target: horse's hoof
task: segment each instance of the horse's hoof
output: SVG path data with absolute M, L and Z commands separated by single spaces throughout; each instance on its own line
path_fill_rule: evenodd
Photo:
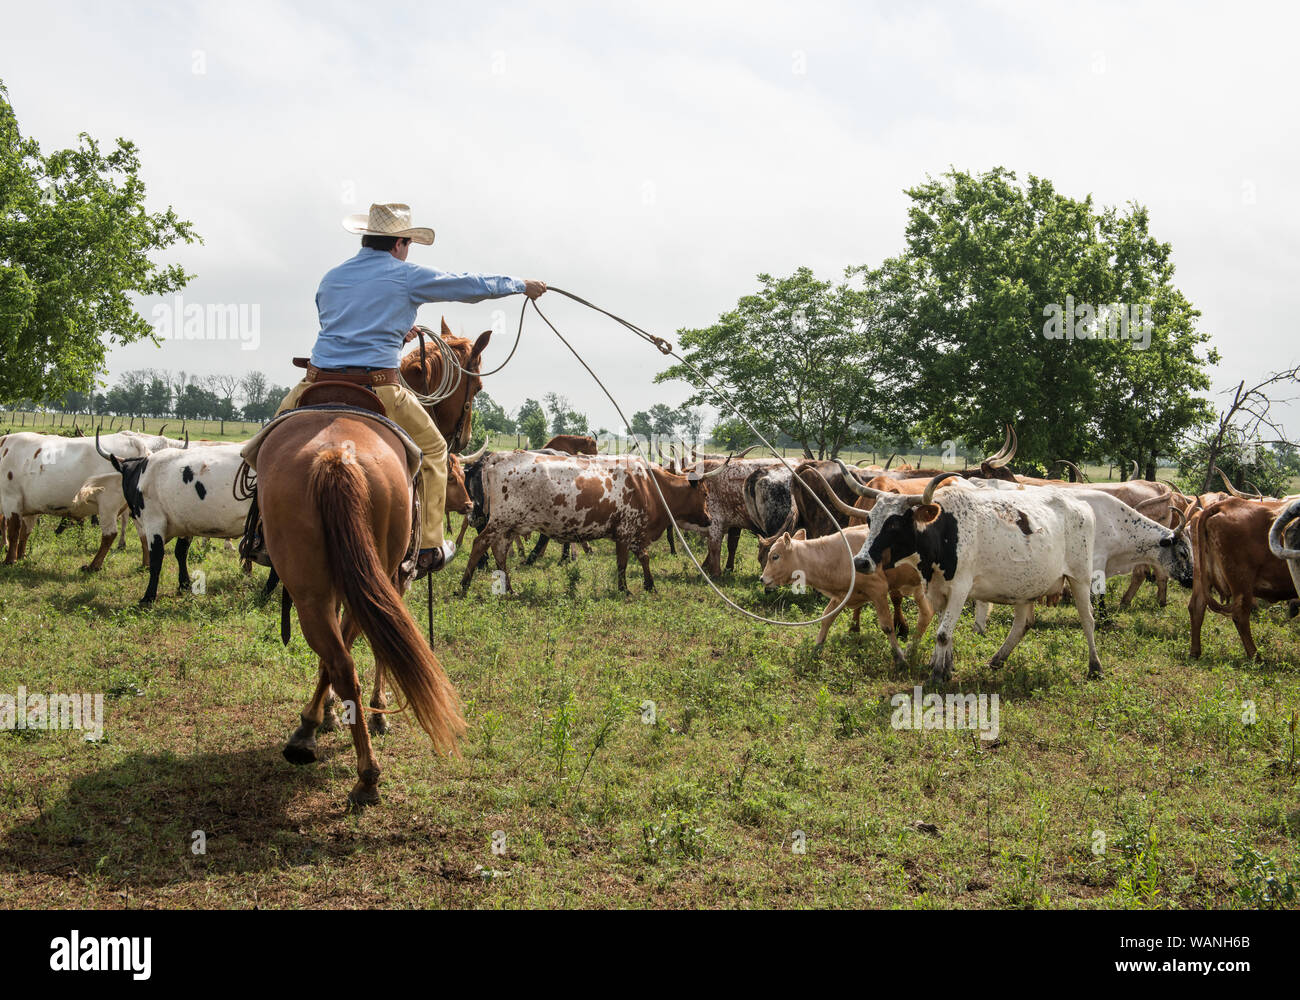
M 373 713 L 371 713 L 368 722 L 368 727 L 371 734 L 377 736 L 386 735 L 391 727 L 385 715 Z
M 359 783 L 349 792 L 347 800 L 350 811 L 360 811 L 369 806 L 378 805 L 381 800 L 377 785 L 367 785 Z
M 340 723 L 335 711 L 332 707 L 325 712 L 321 723 L 317 728 L 317 733 L 331 733 L 337 731 L 340 727 Z
M 315 742 L 290 742 L 283 748 L 283 756 L 291 763 L 301 766 L 317 762 Z

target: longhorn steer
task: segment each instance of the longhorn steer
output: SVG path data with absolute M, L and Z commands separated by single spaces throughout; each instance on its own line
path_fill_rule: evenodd
M 881 565 L 887 551 L 894 562 L 915 552 L 919 555 L 919 568 L 940 619 L 931 666 L 931 682 L 949 680 L 953 664 L 953 632 L 966 599 L 1015 605 L 1015 622 L 1005 642 L 989 663 L 1000 667 L 1023 636 L 1035 599 L 1068 581 L 1081 621 L 1088 651 L 1089 677 L 1100 677 L 1101 667 L 1094 643 L 1094 624 L 1088 591 L 1093 555 L 1094 513 L 1086 503 L 1057 490 L 1041 494 L 935 487 L 947 474 L 933 478 L 923 495 L 882 493 L 860 485 L 854 490 L 877 500 L 869 516 L 869 533 L 853 563 L 859 571 L 871 572 Z
M 554 450 L 573 455 L 586 455 L 593 456 L 597 454 L 597 443 L 594 437 L 583 435 L 560 434 L 553 437 L 543 446 L 544 450 Z
M 518 452 L 492 454 L 467 469 L 467 485 L 486 521 L 474 543 L 460 587 L 463 594 L 467 589 L 479 560 L 490 546 L 498 567 L 505 575 L 505 590 L 511 589 L 506 560 L 511 539 L 536 529 L 560 541 L 590 541 L 609 537 L 615 541 L 619 590 L 626 591 L 626 565 L 629 551 L 641 561 L 645 590 L 654 590 L 647 549 L 670 525 L 669 514 L 683 526 L 703 530 L 710 524 L 704 487 L 697 479 L 674 474 L 637 460 L 604 461 L 597 458 Z M 667 501 L 668 511 L 659 500 L 656 483 Z
M 1165 581 L 1172 575 L 1182 586 L 1190 588 L 1193 583 L 1193 558 L 1184 518 L 1178 512 L 1173 529 L 1139 512 L 1108 493 L 1094 489 L 1059 490 L 1055 487 L 1024 487 L 1025 493 L 1031 495 L 1056 491 L 1089 504 L 1094 516 L 1092 579 L 1103 581 L 1114 576 L 1153 566 Z M 987 603 L 976 603 L 975 626 L 982 635 L 988 611 Z
M 39 514 L 68 515 L 73 508 L 75 498 L 89 478 L 113 471 L 107 459 L 97 454 L 94 437 L 66 437 L 25 432 L 0 437 L 0 522 L 8 526 L 9 543 L 5 563 L 14 563 L 25 548 L 26 534 L 23 528 L 24 519 Z M 102 440 L 109 450 L 124 457 L 140 457 L 163 448 L 179 446 L 185 443 L 157 435 L 143 435 L 129 430 L 106 435 Z M 100 520 L 101 535 L 116 537 L 115 522 Z
M 712 576 L 718 576 L 724 571 L 721 562 L 721 552 L 723 537 L 727 539 L 728 553 L 725 571 L 730 573 L 734 568 L 735 553 L 742 530 L 758 530 L 747 509 L 744 492 L 745 482 L 753 471 L 780 466 L 780 459 L 744 459 L 737 457 L 729 459 L 703 459 L 693 467 L 696 471 L 708 477 L 709 515 L 707 530 L 708 548 L 705 570 Z
M 149 582 L 140 604 L 150 604 L 156 599 L 166 541 L 176 538 L 175 555 L 178 566 L 178 593 L 189 590 L 191 583 L 186 560 L 192 537 L 242 538 L 251 500 L 235 500 L 234 485 L 243 461 L 238 443 L 215 443 L 187 448 L 166 448 L 144 457 L 121 459 L 110 453 L 110 461 L 121 474 L 123 492 L 132 517 L 143 538 L 149 541 Z
M 1248 659 L 1255 659 L 1258 653 L 1250 630 L 1250 614 L 1256 600 L 1285 601 L 1297 597 L 1297 589 L 1288 559 L 1279 557 L 1270 550 L 1277 521 L 1296 505 L 1285 501 L 1258 501 L 1230 497 L 1211 504 L 1199 513 L 1195 527 L 1195 580 L 1189 606 L 1191 623 L 1190 654 L 1194 659 L 1201 655 L 1201 631 L 1206 608 L 1232 617 Z M 1225 599 L 1222 605 L 1214 598 L 1216 593 Z

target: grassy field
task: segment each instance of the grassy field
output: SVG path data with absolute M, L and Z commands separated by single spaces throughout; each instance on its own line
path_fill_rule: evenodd
M 345 731 L 320 737 L 323 764 L 294 768 L 279 753 L 312 689 L 316 663 L 297 631 L 287 650 L 279 643 L 278 600 L 258 604 L 264 570 L 246 578 L 225 546 L 197 542 L 190 565 L 205 572 L 206 593 L 175 596 L 175 564 L 168 556 L 163 597 L 151 611 L 135 607 L 145 584 L 136 547 L 113 553 L 97 579 L 75 571 L 95 542 L 93 528 L 54 537 L 44 521 L 27 565 L 0 568 L 0 692 L 105 692 L 106 731 L 98 743 L 75 731 L 0 730 L 0 907 L 592 906 L 597 907 L 1190 907 L 1259 906 L 1300 877 L 1300 776 L 1294 720 L 1300 705 L 1300 648 L 1280 606 L 1258 612 L 1254 632 L 1267 664 L 1244 663 L 1231 622 L 1209 615 L 1204 659 L 1188 660 L 1186 593 L 1173 586 L 1168 609 L 1157 609 L 1151 588 L 1098 634 L 1106 678 L 1087 682 L 1084 646 L 1071 609 L 1048 609 L 1000 673 L 983 666 L 1010 626 L 1009 608 L 995 610 L 988 638 L 975 636 L 967 613 L 958 632 L 954 689 L 1000 696 L 1000 735 L 988 742 L 969 731 L 894 730 L 890 697 L 924 681 L 929 640 L 911 671 L 896 670 L 874 625 L 853 636 L 841 620 L 819 654 L 809 629 L 774 629 L 743 620 L 713 597 L 684 558 L 657 547 L 657 593 L 617 594 L 608 544 L 571 567 L 557 566 L 555 546 L 538 566 L 515 572 L 516 597 L 496 597 L 482 574 L 464 600 L 453 595 L 465 555 L 435 581 L 434 645 L 465 701 L 469 730 L 462 760 L 439 759 L 405 715 L 378 741 L 384 804 L 359 815 L 344 811 L 356 761 Z M 816 617 L 820 598 L 762 591 L 751 538 L 745 540 L 728 588 L 743 605 L 789 617 Z M 408 598 L 423 623 L 423 585 Z M 192 853 L 196 830 L 206 835 L 206 854 Z M 364 685 L 373 661 L 358 644 Z

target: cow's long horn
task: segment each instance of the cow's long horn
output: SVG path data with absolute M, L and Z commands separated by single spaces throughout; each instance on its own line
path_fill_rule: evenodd
M 987 456 L 982 460 L 981 464 L 997 462 L 1003 458 L 1011 442 L 1010 425 L 1006 425 L 1006 431 L 1004 443 L 997 452 Z
M 853 517 L 868 517 L 868 511 L 846 504 L 836 493 L 819 469 L 813 469 L 826 485 L 828 494 L 833 505 L 843 514 Z
M 753 444 L 742 451 L 732 456 L 729 456 L 728 461 L 733 457 L 738 459 L 743 458 L 751 451 L 759 447 L 759 444 Z
M 1002 468 L 1010 462 L 1018 449 L 1018 438 L 1013 427 L 1008 423 L 1007 428 L 1007 439 L 999 453 L 988 460 L 988 464 L 993 468 Z
M 897 457 L 896 453 L 891 453 L 886 463 L 883 468 L 888 471 L 895 457 Z
M 933 502 L 933 495 L 939 483 L 949 478 L 959 478 L 951 473 L 941 473 L 931 478 L 919 500 L 920 504 L 929 504 Z
M 1141 513 L 1144 507 L 1160 504 L 1167 504 L 1169 500 L 1168 495 L 1162 494 L 1137 503 L 1132 508 Z
M 1242 499 L 1252 500 L 1257 498 L 1241 492 L 1234 486 L 1223 471 L 1216 465 L 1215 470 L 1221 478 L 1228 492 L 1233 496 Z
M 488 443 L 486 440 L 480 449 L 471 455 L 463 456 L 457 456 L 463 465 L 470 464 L 479 461 L 488 450 Z
M 105 452 L 102 448 L 100 442 L 100 431 L 97 427 L 95 438 L 95 446 L 97 451 L 101 457 L 110 462 L 114 469 L 120 472 L 121 468 L 119 461 L 114 454 Z
M 1270 549 L 1275 556 L 1281 559 L 1291 560 L 1300 559 L 1300 550 L 1286 547 L 1284 537 L 1285 533 L 1291 522 L 1300 516 L 1300 500 L 1293 500 L 1279 514 L 1275 519 L 1269 533 L 1269 543 Z
M 1068 467 L 1073 470 L 1081 482 L 1091 482 L 1090 478 L 1076 465 L 1068 460 L 1057 459 L 1057 463 Z
M 1172 516 L 1176 520 L 1170 526 L 1176 535 L 1184 533 L 1187 525 L 1186 517 L 1180 509 L 1171 505 L 1170 509 Z
M 847 466 L 839 458 L 834 460 L 844 474 L 845 482 L 851 491 L 862 497 L 880 499 L 891 494 L 860 483 Z
M 187 430 L 186 432 L 185 439 L 185 444 L 183 445 L 183 449 L 188 449 L 190 442 L 190 438 Z
M 1130 481 L 1138 478 L 1139 466 L 1137 460 L 1133 460 L 1133 466 L 1129 476 Z
M 1265 499 L 1264 495 L 1260 492 L 1253 482 L 1249 481 L 1246 481 L 1246 486 L 1254 492 L 1254 499 L 1261 500 Z

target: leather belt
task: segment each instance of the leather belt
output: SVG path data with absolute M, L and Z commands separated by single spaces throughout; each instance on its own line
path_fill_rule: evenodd
M 377 369 L 369 372 L 358 369 L 323 369 L 307 364 L 304 381 L 313 382 L 318 380 L 343 381 L 366 386 L 391 385 L 400 385 L 397 368 Z

